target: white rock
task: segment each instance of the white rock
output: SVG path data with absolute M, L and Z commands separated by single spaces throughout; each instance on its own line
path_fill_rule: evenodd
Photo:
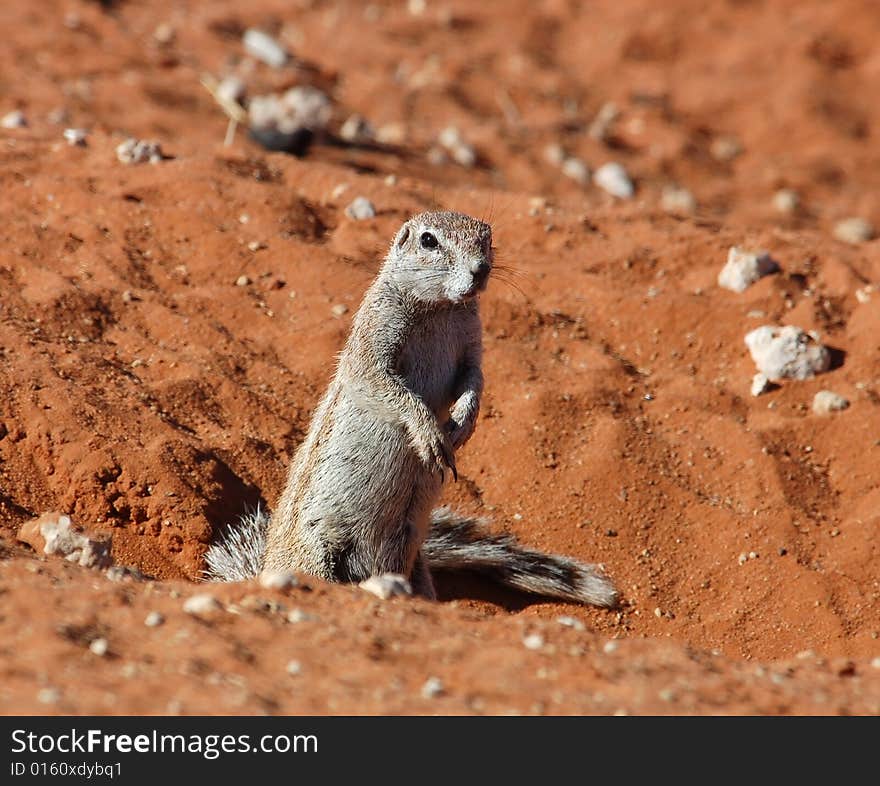
M 297 576 L 290 572 L 282 571 L 264 570 L 259 574 L 258 581 L 261 586 L 267 589 L 285 590 L 299 586 L 299 580 Z
M 800 207 L 800 198 L 796 191 L 792 189 L 785 188 L 777 191 L 773 197 L 773 205 L 776 210 L 781 213 L 794 213 Z
M 833 232 L 835 238 L 846 243 L 856 245 L 871 240 L 875 234 L 875 230 L 871 223 L 864 219 L 859 217 L 853 217 L 842 220 L 835 225 Z
M 753 397 L 757 397 L 763 394 L 769 390 L 771 383 L 764 373 L 759 372 L 754 375 L 751 383 L 750 392 Z
M 710 149 L 710 154 L 717 160 L 723 162 L 729 162 L 742 154 L 743 150 L 742 144 L 737 138 L 730 136 L 722 136 L 713 140 Z
M 164 157 L 159 142 L 138 140 L 134 138 L 129 138 L 116 147 L 116 154 L 119 161 L 125 164 L 138 164 L 147 162 L 154 164 L 162 161 Z
M 286 671 L 289 675 L 294 676 L 299 675 L 302 671 L 302 667 L 301 663 L 297 660 L 290 660 L 286 666 Z
M 718 286 L 736 292 L 742 292 L 763 276 L 779 271 L 779 266 L 766 251 L 756 252 L 745 251 L 735 246 L 729 250 L 726 266 L 718 274 Z
M 251 280 L 248 276 L 243 274 L 238 277 L 235 282 L 235 286 L 243 287 L 250 286 Z
M 582 185 L 586 185 L 589 183 L 591 174 L 588 165 L 581 159 L 574 157 L 568 157 L 562 163 L 561 170 L 564 175 Z
M 855 290 L 855 296 L 858 302 L 862 304 L 870 302 L 872 293 L 876 291 L 880 290 L 880 285 L 869 284 L 864 287 Z
M 203 617 L 210 617 L 223 609 L 222 604 L 212 595 L 208 593 L 201 593 L 193 595 L 186 599 L 183 605 L 183 611 L 194 616 Z
M 622 199 L 630 199 L 634 194 L 634 186 L 625 168 L 617 162 L 610 162 L 600 166 L 593 176 L 595 184 L 613 196 Z
M 661 195 L 661 206 L 664 211 L 675 214 L 686 214 L 693 213 L 696 209 L 696 201 L 693 195 L 688 189 L 678 186 L 665 186 Z
M 818 415 L 827 415 L 835 411 L 839 411 L 847 409 L 850 403 L 847 399 L 840 395 L 828 390 L 821 390 L 815 394 L 812 405 L 813 412 Z
M 544 645 L 545 641 L 542 635 L 534 633 L 524 637 L 523 644 L 528 650 L 540 650 Z
M 579 619 L 569 616 L 561 616 L 556 619 L 557 623 L 563 626 L 572 628 L 579 631 L 583 631 L 585 628 L 584 624 Z
M 77 128 L 68 128 L 63 131 L 63 136 L 69 145 L 82 147 L 86 146 L 87 132 L 85 129 Z
M 809 334 L 794 325 L 779 327 L 764 325 L 749 332 L 744 339 L 758 370 L 771 381 L 778 381 L 785 378 L 803 380 L 812 378 L 817 374 L 828 370 L 831 358 L 828 349 Z
M 426 699 L 432 699 L 441 696 L 445 693 L 445 688 L 441 679 L 437 677 L 429 677 L 422 687 L 421 692 L 422 697 Z
M 4 115 L 0 121 L 0 127 L 7 129 L 14 129 L 26 127 L 28 124 L 26 117 L 22 111 L 18 110 L 14 110 Z
M 106 541 L 93 540 L 85 534 L 74 529 L 70 517 L 61 514 L 57 519 L 42 522 L 39 527 L 39 531 L 45 542 L 43 550 L 46 555 L 52 555 L 56 554 L 83 567 L 94 568 L 102 568 L 110 566 L 113 562 L 110 553 L 110 543 Z
M 333 110 L 332 103 L 327 95 L 317 88 L 310 86 L 296 86 L 281 94 L 272 94 L 252 97 L 248 105 L 249 124 L 255 129 L 268 130 L 274 129 L 283 134 L 292 134 L 301 129 L 316 131 L 324 129 L 332 117 Z
M 242 79 L 235 75 L 228 75 L 221 80 L 216 88 L 216 92 L 219 97 L 225 101 L 242 104 L 246 95 L 246 84 Z
M 162 625 L 165 620 L 164 616 L 158 611 L 149 612 L 144 621 L 145 626 L 150 627 L 157 627 Z
M 353 114 L 347 118 L 340 129 L 340 137 L 345 140 L 351 142 L 365 142 L 370 141 L 375 137 L 375 132 L 367 120 L 359 114 Z
M 567 157 L 565 151 L 562 146 L 557 143 L 550 143 L 544 149 L 544 157 L 547 162 L 556 166 L 561 166 Z
M 475 149 L 465 141 L 458 128 L 454 126 L 449 126 L 440 133 L 438 140 L 439 144 L 449 152 L 451 158 L 457 163 L 466 167 L 472 167 L 476 164 L 477 156 Z
M 374 575 L 357 585 L 362 589 L 384 600 L 394 597 L 401 596 L 408 596 L 412 595 L 412 588 L 408 580 L 402 575 L 390 573 L 378 575 Z
M 364 220 L 373 218 L 376 214 L 375 208 L 372 202 L 365 197 L 359 196 L 352 201 L 345 209 L 345 214 L 350 218 L 356 220 Z
M 590 125 L 588 131 L 589 136 L 598 141 L 606 141 L 613 125 L 619 117 L 620 113 L 616 105 L 612 102 L 607 102 L 600 107 L 596 116 Z
M 274 68 L 280 68 L 286 64 L 289 56 L 284 47 L 271 36 L 261 30 L 250 28 L 243 35 L 243 45 L 248 54 Z
M 97 638 L 90 642 L 89 648 L 92 653 L 100 657 L 104 656 L 109 651 L 109 645 L 106 638 Z

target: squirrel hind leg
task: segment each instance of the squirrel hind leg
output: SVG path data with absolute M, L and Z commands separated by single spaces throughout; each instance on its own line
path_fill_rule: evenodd
M 428 564 L 420 550 L 415 562 L 410 580 L 414 594 L 429 600 L 433 601 L 437 600 L 437 595 L 435 587 Z

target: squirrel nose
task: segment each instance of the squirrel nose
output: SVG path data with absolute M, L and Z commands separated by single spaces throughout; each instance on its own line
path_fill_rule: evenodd
M 472 274 L 475 281 L 476 282 L 481 285 L 485 282 L 491 269 L 491 265 L 486 261 L 482 260 L 475 267 Z

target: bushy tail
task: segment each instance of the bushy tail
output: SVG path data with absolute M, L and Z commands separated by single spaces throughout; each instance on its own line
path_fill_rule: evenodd
M 465 570 L 479 573 L 501 584 L 534 594 L 612 608 L 617 602 L 617 594 L 611 582 L 603 576 L 597 566 L 580 563 L 565 557 L 545 554 L 523 548 L 509 535 L 495 534 L 486 531 L 482 520 L 462 516 L 444 508 L 433 510 L 431 530 L 421 549 L 430 570 Z
M 244 581 L 255 577 L 262 571 L 262 559 L 265 546 L 269 516 L 257 505 L 255 509 L 246 511 L 238 523 L 230 526 L 220 539 L 211 545 L 205 555 L 206 565 L 204 573 L 206 580 L 227 582 Z
M 617 602 L 617 594 L 612 584 L 596 566 L 581 563 L 562 556 L 550 555 L 523 548 L 510 536 L 487 532 L 482 520 L 461 516 L 446 508 L 433 510 L 431 529 L 421 550 L 430 570 L 464 570 L 478 573 L 503 585 L 534 594 L 611 608 Z M 269 516 L 258 508 L 244 514 L 237 525 L 233 525 L 206 553 L 205 579 L 216 581 L 243 581 L 256 577 L 261 571 Z

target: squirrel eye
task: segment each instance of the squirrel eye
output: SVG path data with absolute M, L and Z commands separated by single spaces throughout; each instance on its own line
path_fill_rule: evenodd
M 429 232 L 424 232 L 420 237 L 420 244 L 422 248 L 431 250 L 435 249 L 439 246 L 439 242 L 435 236 Z

